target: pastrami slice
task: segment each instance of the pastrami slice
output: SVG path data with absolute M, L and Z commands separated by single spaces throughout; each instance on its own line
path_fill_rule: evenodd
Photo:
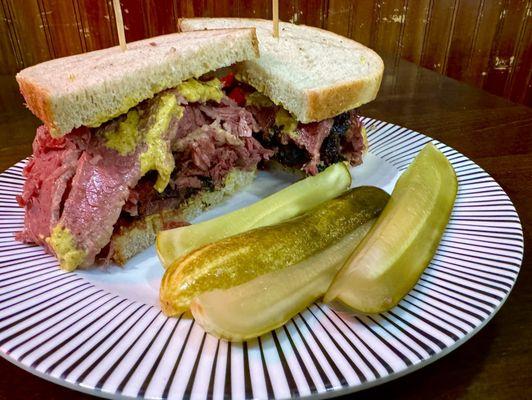
M 168 153 L 171 160 L 170 169 L 174 168 L 170 142 L 175 135 L 167 131 L 173 126 L 172 119 L 181 117 L 173 94 L 163 94 L 148 104 L 147 110 L 142 110 L 140 119 L 136 120 L 135 126 L 129 126 L 128 118 L 111 127 L 118 133 L 126 128 L 138 130 L 138 139 L 132 148 L 128 142 L 127 151 L 122 151 L 114 145 L 109 147 L 109 138 L 114 136 L 105 127 L 100 131 L 94 131 L 88 147 L 79 160 L 75 176 L 59 222 L 53 229 L 50 237 L 46 240 L 58 258 L 63 269 L 72 270 L 80 266 L 85 267 L 93 264 L 96 256 L 109 242 L 115 225 L 130 194 L 130 190 L 136 186 L 142 176 L 150 170 L 157 169 L 160 177 L 163 170 L 169 179 L 169 172 L 162 163 L 166 158 L 154 158 L 152 153 Z M 132 137 L 128 132 L 127 137 Z
M 98 145 L 98 139 L 94 137 L 88 151 L 81 156 L 69 196 L 65 202 L 64 209 L 58 224 L 53 230 L 49 242 L 60 261 L 62 269 L 72 270 L 80 266 L 90 266 L 94 261 L 95 257 L 99 252 L 109 241 L 113 232 L 113 228 L 128 197 L 130 188 L 134 187 L 141 177 L 138 151 L 130 155 L 122 156 L 115 151 Z
M 62 208 L 63 198 L 68 190 L 70 182 L 76 171 L 78 160 L 87 145 L 89 137 L 89 131 L 83 128 L 75 130 L 66 136 L 59 138 L 52 138 L 47 128 L 43 125 L 38 128 L 33 144 L 33 157 L 29 162 L 24 171 L 26 178 L 23 193 L 16 198 L 20 205 L 25 208 L 24 230 L 17 234 L 17 240 L 29 243 L 34 243 L 48 247 L 48 243 L 44 239 L 50 236 L 53 227 L 59 219 Z

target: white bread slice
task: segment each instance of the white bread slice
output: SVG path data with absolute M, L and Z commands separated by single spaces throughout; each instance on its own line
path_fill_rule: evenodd
M 254 29 L 233 29 L 202 32 L 176 33 L 129 43 L 127 51 L 122 51 L 118 46 L 82 54 L 51 60 L 25 69 L 18 73 L 16 78 L 29 109 L 44 122 L 54 136 L 61 136 L 80 126 L 96 126 L 123 113 L 140 102 L 163 90 L 177 86 L 182 81 L 232 64 L 243 60 L 256 58 L 258 54 L 257 40 Z
M 164 223 L 175 222 L 190 221 L 204 211 L 220 203 L 229 196 L 237 192 L 252 182 L 256 175 L 256 169 L 249 171 L 238 169 L 234 169 L 225 178 L 220 189 L 212 191 L 210 190 L 203 190 L 190 198 L 176 209 L 163 211 L 163 212 L 138 219 L 128 226 L 119 228 L 117 232 L 113 234 L 111 241 L 111 245 L 113 252 L 112 260 L 117 264 L 122 265 L 130 258 L 154 244 L 157 232 L 164 229 Z
M 374 51 L 354 41 L 328 31 L 312 27 L 280 22 L 280 38 L 274 38 L 272 34 L 272 21 L 258 19 L 221 18 L 187 18 L 179 20 L 180 30 L 186 31 L 227 28 L 250 27 L 256 28 L 261 58 L 242 62 L 238 71 L 243 79 L 276 103 L 281 105 L 289 111 L 300 121 L 306 123 L 332 117 L 346 111 L 357 107 L 374 99 L 379 89 L 384 67 L 382 60 Z

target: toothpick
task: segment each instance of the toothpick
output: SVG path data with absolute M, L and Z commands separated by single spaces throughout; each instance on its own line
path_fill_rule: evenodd
M 116 25 L 119 41 L 120 47 L 122 51 L 126 51 L 127 49 L 125 34 L 123 19 L 121 10 L 120 1 L 121 0 L 113 0 L 113 5 L 115 16 Z
M 273 35 L 275 38 L 279 38 L 279 5 L 278 0 L 272 0 L 273 4 L 272 3 L 273 15 Z

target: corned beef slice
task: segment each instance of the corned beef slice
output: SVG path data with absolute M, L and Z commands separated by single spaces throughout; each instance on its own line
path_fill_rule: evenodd
M 334 118 L 324 120 L 319 122 L 306 124 L 298 124 L 297 133 L 289 138 L 300 147 L 306 149 L 310 156 L 310 161 L 302 167 L 308 174 L 315 175 L 318 171 L 318 165 L 323 161 L 320 154 L 325 139 L 330 135 L 338 135 L 338 140 L 340 145 L 337 150 L 339 153 L 339 159 L 346 160 L 352 165 L 358 165 L 362 163 L 362 157 L 365 147 L 362 132 L 362 124 L 355 110 L 351 110 Z M 336 126 L 340 132 L 335 132 L 332 126 Z
M 275 121 L 276 107 L 267 107 L 247 106 L 246 109 L 251 112 L 258 125 L 260 131 L 264 132 L 268 132 L 274 125 Z
M 17 233 L 17 239 L 29 243 L 33 242 L 47 247 L 45 240 L 59 219 L 62 206 L 62 200 L 78 165 L 78 160 L 82 152 L 86 148 L 90 135 L 89 131 L 83 128 L 75 130 L 65 137 L 57 138 L 52 138 L 45 126 L 40 126 L 37 130 L 33 145 L 33 156 L 24 170 L 26 180 L 22 195 L 17 197 L 18 203 L 26 209 L 24 231 Z
M 103 130 L 118 128 L 118 120 L 110 121 L 105 127 L 94 129 L 80 128 L 61 138 L 55 140 L 44 127 L 39 127 L 34 143 L 34 156 L 24 171 L 27 177 L 23 193 L 17 200 L 26 210 L 24 230 L 17 235 L 18 240 L 40 244 L 52 251 L 46 240 L 56 225 L 70 232 L 76 246 L 85 256 L 80 266 L 90 266 L 108 244 L 114 231 L 131 219 L 178 207 L 188 197 L 204 188 L 217 189 L 232 168 L 248 170 L 256 167 L 259 162 L 273 157 L 280 146 L 290 146 L 309 156 L 297 166 L 309 174 L 316 174 L 320 168 L 341 159 L 346 159 L 355 165 L 360 163 L 364 145 L 361 133 L 361 124 L 354 110 L 336 118 L 309 124 L 299 124 L 293 135 L 280 135 L 280 130 L 274 126 L 277 106 L 259 107 L 242 107 L 225 96 L 219 105 L 211 102 L 206 104 L 188 103 L 175 90 L 164 92 L 137 107 L 140 117 L 139 128 L 141 132 L 154 122 L 155 103 L 159 97 L 169 93 L 176 95 L 179 103 L 184 108 L 182 118 L 173 119 L 162 136 L 165 148 L 172 150 L 175 167 L 167 187 L 161 194 L 153 188 L 157 176 L 157 172 L 151 172 L 142 177 L 139 157 L 147 148 L 142 134 L 136 148 L 127 155 L 121 155 L 116 151 L 105 146 Z M 333 157 L 321 157 L 320 151 L 326 137 L 330 146 Z M 263 135 L 277 138 L 265 147 L 256 139 Z
M 205 105 L 199 106 L 202 112 L 213 120 L 217 120 L 222 121 L 221 125 L 223 129 L 239 137 L 251 137 L 253 132 L 258 132 L 260 129 L 251 112 L 242 107 L 240 107 L 232 100 L 228 98 L 223 98 L 221 104 L 222 102 L 223 107 L 216 107 L 209 105 Z
M 175 155 L 177 165 L 181 166 L 176 171 L 176 176 L 174 182 L 175 187 L 179 188 L 188 187 L 201 187 L 204 180 L 208 179 L 215 188 L 234 167 L 246 170 L 253 168 L 263 159 L 267 159 L 274 153 L 262 147 L 258 141 L 252 137 L 238 137 L 218 127 L 216 122 L 210 125 L 205 125 L 186 137 L 179 140 L 175 147 L 177 151 Z
M 349 114 L 348 118 L 347 129 L 344 135 L 345 139 L 342 143 L 342 147 L 341 150 L 343 155 L 350 161 L 351 165 L 358 165 L 362 163 L 362 156 L 365 146 L 361 131 L 363 127 L 362 123 L 356 112 L 353 109 Z
M 162 194 L 153 189 L 154 173 L 149 174 L 141 180 L 139 156 L 147 148 L 142 139 L 134 151 L 127 155 L 121 155 L 116 151 L 105 146 L 103 135 L 85 128 L 71 133 L 60 139 L 53 139 L 43 127 L 38 130 L 34 146 L 34 158 L 27 167 L 27 181 L 19 203 L 26 208 L 25 230 L 18 235 L 19 240 L 41 244 L 51 250 L 45 240 L 56 225 L 69 231 L 78 250 L 82 250 L 86 256 L 80 266 L 91 266 L 99 253 L 109 242 L 121 213 L 141 216 L 176 207 L 188 196 L 204 186 L 215 187 L 220 184 L 228 173 L 235 167 L 246 169 L 254 168 L 260 160 L 268 158 L 273 153 L 263 148 L 251 135 L 252 130 L 258 126 L 248 111 L 227 100 L 221 105 L 183 104 L 184 110 L 182 118 L 171 122 L 163 137 L 169 148 L 173 149 L 176 166 L 169 185 Z M 148 120 L 153 111 L 149 104 L 138 106 L 142 121 Z M 110 122 L 107 127 L 113 129 L 118 126 L 116 120 Z M 212 110 L 216 107 L 224 108 L 218 112 Z
M 125 205 L 122 210 L 124 217 L 131 217 L 147 215 L 178 207 L 181 202 L 186 199 L 189 192 L 188 188 L 176 190 L 172 190 L 168 187 L 162 194 L 156 191 L 153 186 L 155 181 L 149 177 L 144 177 L 139 182 L 131 191 Z
M 330 133 L 333 123 L 332 118 L 318 122 L 306 124 L 300 124 L 295 135 L 289 137 L 300 147 L 305 149 L 310 154 L 311 160 L 304 166 L 304 170 L 309 174 L 314 175 L 318 173 L 318 165 L 320 162 L 320 151 L 323 141 Z
M 200 105 L 196 103 L 184 105 L 184 110 L 182 118 L 176 121 L 174 126 L 170 129 L 174 129 L 176 134 L 176 141 L 174 144 L 180 139 L 186 136 L 199 128 L 204 125 L 208 123 L 208 121 L 203 114 L 200 109 Z
M 281 163 L 291 167 L 300 168 L 310 175 L 316 175 L 319 171 L 319 167 L 323 168 L 334 162 L 346 160 L 352 165 L 358 165 L 362 163 L 362 156 L 365 149 L 362 133 L 362 124 L 355 109 L 333 118 L 306 124 L 298 123 L 294 132 L 290 134 L 283 133 L 275 124 L 275 117 L 278 107 L 261 107 L 251 106 L 247 108 L 258 123 L 260 135 L 267 146 L 276 152 L 276 156 Z M 305 161 L 291 159 L 289 160 L 282 156 L 282 151 L 278 151 L 280 147 L 294 149 L 300 149 L 299 154 L 304 154 Z M 329 154 L 329 157 L 322 157 L 321 153 L 323 152 L 326 139 L 339 145 L 329 149 L 333 154 Z
M 86 256 L 82 266 L 88 266 L 93 264 L 95 257 L 109 241 L 113 232 L 113 228 L 129 195 L 129 190 L 136 185 L 141 176 L 140 169 L 139 154 L 141 145 L 130 155 L 122 156 L 114 150 L 105 147 L 99 137 L 93 135 L 87 151 L 81 156 L 69 195 L 64 205 L 64 209 L 59 222 L 60 226 L 69 229 L 74 238 L 78 248 L 86 251 Z

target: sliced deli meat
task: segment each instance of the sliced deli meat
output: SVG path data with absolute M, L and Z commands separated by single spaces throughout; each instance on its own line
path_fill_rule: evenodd
M 78 166 L 78 159 L 86 147 L 90 136 L 88 130 L 83 128 L 75 130 L 65 137 L 57 138 L 52 138 L 48 130 L 44 125 L 37 129 L 37 133 L 33 143 L 33 156 L 25 168 L 23 173 L 26 177 L 23 193 L 17 197 L 18 204 L 26 208 L 24 229 L 17 234 L 17 239 L 25 242 L 38 244 L 47 247 L 48 245 L 45 239 L 49 237 L 52 229 L 59 219 L 62 208 L 63 199 L 68 193 L 70 182 L 74 175 Z
M 109 244 L 112 237 L 137 219 L 178 208 L 197 192 L 221 189 L 225 179 L 233 170 L 252 171 L 262 162 L 272 159 L 292 168 L 299 169 L 308 175 L 314 175 L 332 163 L 345 160 L 354 165 L 360 164 L 365 147 L 360 120 L 354 110 L 323 121 L 304 124 L 297 122 L 282 106 L 275 105 L 259 93 L 235 80 L 222 90 L 219 79 L 206 81 L 190 80 L 173 89 L 164 91 L 97 128 L 79 128 L 60 138 L 53 138 L 45 127 L 39 128 L 34 144 L 34 156 L 26 168 L 27 179 L 23 193 L 17 201 L 26 208 L 25 227 L 17 236 L 19 240 L 40 244 L 57 256 L 62 267 L 68 270 L 91 266 L 97 260 L 112 260 L 115 249 Z M 236 91 L 242 96 L 236 101 L 228 95 Z
M 72 182 L 70 193 L 64 205 L 64 210 L 58 223 L 53 229 L 49 242 L 64 269 L 71 270 L 79 266 L 84 267 L 93 264 L 96 256 L 109 241 L 113 232 L 113 228 L 128 197 L 130 189 L 136 185 L 141 176 L 138 149 L 131 155 L 122 156 L 115 151 L 106 148 L 95 143 L 91 143 L 91 147 L 80 158 L 76 174 Z

